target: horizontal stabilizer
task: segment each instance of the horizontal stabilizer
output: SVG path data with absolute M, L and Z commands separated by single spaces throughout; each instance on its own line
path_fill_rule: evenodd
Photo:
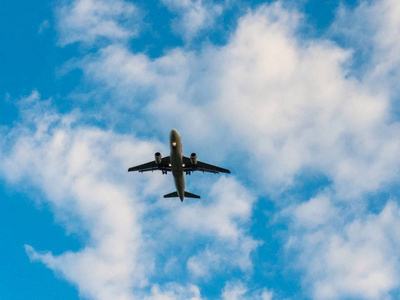
M 187 198 L 200 198 L 200 196 L 193 194 L 189 192 L 184 191 L 186 192 L 184 192 L 184 197 Z
M 166 198 L 170 198 L 179 197 L 177 192 L 173 192 L 168 194 L 167 194 L 162 197 Z
M 184 193 L 184 197 L 187 198 L 197 198 L 197 199 L 201 197 L 192 193 L 188 192 L 185 191 Z M 163 196 L 165 198 L 172 198 L 179 197 L 178 193 L 176 191 L 171 193 L 170 193 Z

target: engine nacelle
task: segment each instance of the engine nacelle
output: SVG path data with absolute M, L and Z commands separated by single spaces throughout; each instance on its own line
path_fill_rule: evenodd
M 162 156 L 160 152 L 156 152 L 155 155 L 155 160 L 156 164 L 160 164 L 162 160 Z
M 197 163 L 197 157 L 196 153 L 192 153 L 190 157 L 190 162 L 191 160 L 192 165 L 196 165 Z

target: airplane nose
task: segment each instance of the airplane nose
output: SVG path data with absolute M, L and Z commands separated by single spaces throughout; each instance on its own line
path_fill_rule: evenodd
M 179 135 L 179 134 L 176 129 L 172 129 L 170 133 L 170 139 L 171 143 L 175 142 L 176 144 L 177 139 L 178 141 Z

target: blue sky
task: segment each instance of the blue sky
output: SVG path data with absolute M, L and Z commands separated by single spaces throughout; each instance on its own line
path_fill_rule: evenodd
M 295 299 L 397 299 L 399 295 L 400 260 L 397 249 L 400 244 L 400 208 L 398 202 L 400 151 L 398 109 L 400 4 L 394 0 L 367 1 L 240 1 L 184 0 L 136 1 L 122 0 L 14 1 L 4 0 L 0 9 L 0 195 L 0 299 L 239 299 L 248 300 Z M 127 167 L 151 160 L 157 150 L 168 156 L 168 132 L 175 127 L 182 133 L 185 153 L 197 152 L 200 160 L 225 166 L 233 171 L 229 177 L 195 173 L 187 178 L 188 191 L 202 195 L 201 201 L 167 201 L 159 196 L 173 191 L 172 177 L 159 174 L 127 174 Z

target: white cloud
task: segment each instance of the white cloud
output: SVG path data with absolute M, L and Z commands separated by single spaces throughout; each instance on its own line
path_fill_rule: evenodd
M 209 143 L 219 146 L 214 155 L 218 158 L 242 155 L 246 162 L 247 170 L 255 172 L 256 181 L 271 194 L 277 195 L 293 183 L 294 177 L 304 171 L 315 170 L 331 179 L 333 187 L 344 197 L 355 197 L 365 192 L 377 190 L 383 185 L 396 179 L 400 161 L 396 158 L 400 148 L 397 125 L 389 121 L 389 101 L 384 94 L 349 76 L 345 66 L 351 53 L 326 40 L 312 40 L 300 41 L 296 33 L 297 25 L 301 17 L 298 13 L 289 11 L 278 4 L 273 4 L 249 13 L 240 19 L 238 27 L 226 45 L 221 47 L 206 47 L 198 54 L 176 49 L 159 58 L 152 60 L 141 54 L 135 54 L 120 46 L 106 47 L 99 55 L 85 60 L 82 67 L 90 80 L 116 92 L 117 98 L 133 99 L 121 105 L 125 109 L 144 98 L 151 101 L 142 109 L 150 120 L 155 119 L 164 121 L 158 127 L 166 125 L 182 128 L 184 136 L 196 136 L 189 142 L 204 151 Z M 269 163 L 267 168 L 257 168 L 261 160 Z
M 53 110 L 50 100 L 42 100 L 36 91 L 29 96 L 19 101 L 23 120 L 14 129 L 10 130 L 1 145 L 0 173 L 8 182 L 17 186 L 30 186 L 41 192 L 42 201 L 47 201 L 61 223 L 72 233 L 83 235 L 84 247 L 76 252 L 67 251 L 56 256 L 48 251 L 39 251 L 28 245 L 24 246 L 31 260 L 39 261 L 77 286 L 82 297 L 93 299 L 141 299 L 145 297 L 156 299 L 200 299 L 200 290 L 197 286 L 174 283 L 159 288 L 153 279 L 176 254 L 169 250 L 185 243 L 185 248 L 196 247 L 200 257 L 202 251 L 219 258 L 219 263 L 211 268 L 216 273 L 227 268 L 239 268 L 246 271 L 251 268 L 250 253 L 257 246 L 242 226 L 249 223 L 254 198 L 234 179 L 221 179 L 211 186 L 211 196 L 206 203 L 188 201 L 184 203 L 161 200 L 155 203 L 149 202 L 149 198 L 160 196 L 161 191 L 171 188 L 170 178 L 147 175 L 139 177 L 126 173 L 128 166 L 150 160 L 160 145 L 155 142 L 149 142 L 86 125 L 80 125 L 81 116 L 78 112 L 68 115 L 60 115 Z M 206 274 L 200 274 L 193 271 L 196 254 L 189 252 L 179 257 L 179 264 L 186 274 L 186 265 L 190 265 L 188 272 L 197 277 L 212 277 L 210 266 Z M 210 246 L 197 244 L 196 239 L 207 239 Z M 222 258 L 228 249 L 232 253 L 229 260 Z M 154 222 L 152 215 L 156 212 L 158 222 Z M 192 215 L 196 208 L 200 215 Z M 222 207 L 229 204 L 229 210 Z M 146 289 L 150 289 L 150 294 L 146 293 Z M 203 271 L 208 266 L 202 265 Z
M 215 201 L 199 201 L 186 206 L 180 210 L 173 211 L 178 226 L 188 231 L 193 231 L 200 232 L 221 238 L 236 240 L 240 237 L 243 224 L 247 222 L 251 216 L 253 203 L 255 199 L 249 192 L 234 179 L 221 177 L 215 183 L 210 191 L 210 198 Z
M 206 278 L 208 279 L 217 273 L 232 268 L 239 268 L 243 271 L 251 271 L 252 265 L 250 254 L 256 249 L 258 243 L 246 235 L 250 225 L 249 221 L 251 218 L 253 205 L 255 198 L 241 185 L 235 179 L 222 177 L 215 182 L 210 191 L 209 197 L 203 197 L 204 200 L 192 203 L 187 203 L 184 208 L 177 210 L 173 210 L 169 219 L 174 220 L 176 225 L 174 230 L 181 230 L 185 235 L 194 233 L 199 236 L 213 237 L 212 242 L 209 242 L 206 248 L 190 254 L 187 263 L 187 267 L 191 275 L 197 278 Z
M 163 268 L 166 276 L 170 276 L 171 270 L 179 270 L 188 274 L 190 279 L 196 280 L 200 279 L 207 280 L 212 280 L 215 276 L 223 274 L 228 270 L 239 270 L 245 273 L 251 272 L 253 267 L 251 255 L 259 244 L 249 234 L 252 209 L 255 198 L 236 179 L 223 177 L 218 179 L 213 183 L 206 184 L 209 195 L 205 190 L 202 194 L 202 199 L 196 201 L 186 200 L 183 205 L 173 205 L 169 202 L 162 201 L 159 208 L 166 214 L 159 213 L 156 221 L 152 220 L 153 230 L 157 236 L 163 237 L 163 246 L 159 246 L 160 240 L 159 238 L 155 247 L 159 248 L 159 254 L 163 255 L 168 247 L 175 247 L 174 255 L 166 262 Z M 196 184 L 198 189 L 201 184 L 201 180 L 197 179 Z M 185 247 L 180 247 L 184 243 Z M 198 248 L 198 244 L 203 245 Z
M 393 202 L 388 202 L 381 212 L 376 214 L 356 215 L 349 216 L 349 212 L 333 206 L 330 199 L 324 198 L 324 202 L 329 201 L 324 210 L 336 215 L 335 221 L 329 218 L 322 222 L 318 222 L 314 227 L 303 227 L 304 220 L 297 215 L 313 215 L 316 209 L 312 204 L 315 200 L 298 206 L 293 215 L 294 222 L 288 247 L 296 252 L 300 250 L 300 266 L 306 273 L 304 285 L 310 289 L 314 299 L 341 299 L 345 298 L 376 299 L 390 299 L 390 292 L 399 287 L 398 281 L 400 270 L 400 265 L 397 252 L 400 242 L 400 210 L 397 204 Z M 309 224 L 308 217 L 305 223 Z
M 232 283 L 225 286 L 222 296 L 222 299 L 226 300 L 230 299 L 233 300 L 237 300 L 242 299 L 247 290 L 245 286 L 244 286 L 240 283 Z
M 383 181 L 392 179 L 395 172 L 393 162 L 398 165 L 396 154 L 399 144 L 395 141 L 396 129 L 386 125 L 387 100 L 347 75 L 343 65 L 349 53 L 326 41 L 307 41 L 299 42 L 294 32 L 292 20 L 297 18 L 276 5 L 246 16 L 242 19 L 236 32 L 229 44 L 220 52 L 218 57 L 220 74 L 218 84 L 218 92 L 215 110 L 235 134 L 257 159 L 252 166 L 257 167 L 260 160 L 268 161 L 268 168 L 263 169 L 261 180 L 281 189 L 292 181 L 294 175 L 305 169 L 319 170 L 333 180 L 334 186 L 344 194 L 349 195 L 378 188 Z M 364 174 L 361 179 L 357 174 Z
M 163 288 L 158 286 L 154 286 L 151 290 L 149 297 L 144 299 L 153 300 L 201 300 L 202 298 L 198 287 L 194 285 L 182 286 L 171 284 Z
M 398 255 L 394 249 L 398 248 L 399 208 L 390 202 L 381 213 L 365 215 L 365 211 L 347 211 L 351 202 L 336 204 L 337 199 L 359 200 L 364 193 L 376 191 L 398 180 L 399 158 L 399 124 L 390 119 L 391 109 L 387 87 L 383 79 L 398 78 L 397 35 L 397 3 L 386 0 L 373 4 L 362 4 L 356 11 L 362 20 L 370 18 L 373 71 L 360 80 L 351 76 L 347 64 L 351 59 L 351 51 L 324 39 L 300 39 L 296 32 L 302 19 L 298 12 L 288 10 L 278 3 L 262 6 L 242 17 L 226 45 L 220 47 L 208 46 L 195 53 L 180 49 L 175 49 L 156 59 L 133 53 L 122 44 L 104 47 L 95 55 L 83 59 L 81 66 L 88 80 L 98 87 L 114 93 L 112 105 L 106 103 L 107 110 L 136 112 L 138 105 L 147 120 L 148 130 L 165 131 L 164 127 L 179 127 L 191 146 L 211 155 L 217 160 L 240 158 L 242 175 L 251 171 L 259 192 L 265 192 L 277 198 L 293 184 L 297 175 L 310 171 L 326 176 L 331 182 L 330 191 L 334 201 L 326 196 L 318 196 L 292 210 L 294 223 L 299 229 L 291 228 L 289 246 L 300 252 L 300 266 L 305 273 L 305 279 L 315 299 L 336 299 L 342 297 L 385 298 L 398 286 L 399 270 Z M 139 200 L 130 200 L 132 190 L 112 179 L 110 185 L 100 180 L 105 172 L 122 165 L 117 149 L 110 149 L 109 140 L 120 146 L 120 140 L 111 133 L 93 129 L 61 130 L 61 139 L 54 128 L 49 135 L 47 122 L 52 123 L 52 115 L 46 115 L 37 130 L 16 138 L 12 156 L 6 156 L 5 166 L 10 167 L 9 180 L 21 182 L 28 171 L 33 173 L 33 183 L 42 188 L 55 205 L 64 205 L 66 195 L 75 200 L 73 208 L 90 232 L 94 243 L 78 253 L 57 256 L 38 253 L 27 248 L 32 258 L 41 260 L 80 286 L 83 294 L 99 298 L 114 295 L 128 297 L 132 282 L 127 280 L 137 268 L 137 255 L 127 256 L 128 266 L 109 247 L 108 238 L 121 244 L 123 255 L 132 245 L 136 254 L 143 243 L 138 220 L 141 215 L 136 209 Z M 186 265 L 193 277 L 204 277 L 229 263 L 244 269 L 251 264 L 249 254 L 255 246 L 246 233 L 254 198 L 235 180 L 222 179 L 214 185 L 210 198 L 216 198 L 212 204 L 194 203 L 177 212 L 166 209 L 179 229 L 175 234 L 188 233 L 228 240 L 226 249 L 217 243 L 192 255 L 186 255 Z M 91 43 L 99 38 L 121 41 L 132 35 L 133 31 L 118 21 L 126 16 L 123 9 L 109 12 L 91 1 L 82 1 L 63 7 L 73 12 L 74 20 L 60 16 L 62 43 L 80 41 Z M 77 274 L 87 263 L 87 256 L 99 262 L 98 276 L 92 280 Z M 188 29 L 187 38 L 196 34 L 205 25 L 201 8 Z M 243 284 L 224 289 L 224 297 L 245 297 L 248 290 Z M 122 212 L 125 217 L 112 224 L 108 198 L 120 199 L 112 208 Z M 221 253 L 244 241 L 249 245 L 234 252 L 232 263 L 223 259 Z M 169 291 L 154 287 L 154 297 L 172 297 L 185 286 Z M 113 274 L 102 272 L 104 256 L 116 268 Z M 127 235 L 126 224 L 139 230 L 135 235 Z M 77 147 L 76 153 L 86 153 L 85 157 L 77 159 L 69 144 Z M 68 270 L 64 264 L 71 256 L 76 264 Z M 151 230 L 164 227 L 164 219 L 160 218 Z M 170 2 L 189 16 L 181 2 Z M 95 174 L 80 175 L 88 167 L 94 167 Z M 97 221 L 99 211 L 103 222 L 99 228 L 92 227 Z M 390 12 L 388 20 L 376 21 L 386 11 Z M 195 288 L 189 288 L 191 297 L 201 297 Z M 102 183 L 98 190 L 91 190 L 96 181 Z M 67 176 L 59 175 L 60 166 L 67 171 Z M 231 186 L 234 193 L 222 190 L 225 185 Z M 145 144 L 143 154 L 154 147 Z M 171 235 L 172 229 L 159 231 Z M 136 279 L 145 282 L 147 275 Z M 70 126 L 63 120 L 61 128 Z M 236 259 L 243 253 L 243 262 Z M 97 149 L 89 155 L 87 149 Z M 385 39 L 385 32 L 392 38 Z
M 124 41 L 133 36 L 137 33 L 137 9 L 132 3 L 122 0 L 72 0 L 57 8 L 58 29 L 60 36 L 60 43 L 64 45 L 77 42 L 82 42 L 86 44 L 91 44 L 101 39 L 116 41 Z
M 400 74 L 399 70 L 400 60 L 398 53 L 400 53 L 400 41 L 398 37 L 400 36 L 400 5 L 399 1 L 393 0 L 381 0 L 379 1 L 367 1 L 361 2 L 354 8 L 343 7 L 339 10 L 337 18 L 332 27 L 333 32 L 341 34 L 346 38 L 346 42 L 351 44 L 359 53 L 366 56 L 365 66 L 362 70 L 363 74 L 361 76 L 371 85 L 383 88 L 396 98 L 399 91 L 397 84 Z
M 222 13 L 223 7 L 221 4 L 216 4 L 212 1 L 204 0 L 161 0 L 171 11 L 177 12 L 179 18 L 174 21 L 173 26 L 177 32 L 181 33 L 185 40 L 189 41 L 198 35 L 202 31 L 213 27 L 215 19 Z
M 330 199 L 325 195 L 319 195 L 319 196 L 308 201 L 304 203 L 297 205 L 292 213 L 295 219 L 296 223 L 305 227 L 314 228 L 334 220 L 337 214 L 336 208 L 332 206 Z
M 69 251 L 59 255 L 38 252 L 28 245 L 26 249 L 31 259 L 40 261 L 78 286 L 81 295 L 93 299 L 133 299 L 131 289 L 143 286 L 151 269 L 152 261 L 144 250 L 140 220 L 143 205 L 138 199 L 139 191 L 134 188 L 134 184 L 128 182 L 127 169 L 133 157 L 143 157 L 154 151 L 154 145 L 125 136 L 119 136 L 112 133 L 91 127 L 76 127 L 73 116 L 60 116 L 47 109 L 43 111 L 39 94 L 35 93 L 22 102 L 31 102 L 29 113 L 34 119 L 26 120 L 24 124 L 12 130 L 4 143 L 0 165 L 2 175 L 11 182 L 17 184 L 27 183 L 41 190 L 45 199 L 50 203 L 60 221 L 75 233 L 84 233 L 88 235 L 88 243 L 80 250 L 76 252 Z M 26 126 L 32 121 L 33 129 Z
M 187 268 L 192 278 L 210 280 L 217 274 L 223 274 L 229 270 L 238 269 L 245 273 L 250 273 L 253 268 L 253 263 L 251 259 L 251 255 L 258 245 L 258 243 L 249 237 L 243 236 L 240 240 L 234 241 L 230 240 L 226 240 L 219 242 L 213 241 L 207 245 L 207 248 L 198 252 L 199 253 L 193 252 L 187 261 Z
M 267 289 L 257 290 L 250 291 L 245 284 L 239 281 L 234 282 L 228 282 L 225 286 L 222 293 L 221 298 L 223 300 L 273 300 L 273 293 Z
M 324 196 L 318 196 L 295 209 L 294 221 L 307 232 L 299 244 L 293 238 L 287 243 L 300 249 L 300 260 L 306 261 L 310 258 L 319 258 L 309 264 L 301 264 L 307 284 L 311 285 L 314 298 L 349 296 L 374 298 L 384 296 L 397 286 L 394 281 L 398 276 L 399 265 L 391 263 L 398 257 L 392 248 L 373 247 L 374 239 L 361 229 L 361 242 L 354 233 L 347 233 L 353 221 L 337 218 L 336 214 L 346 212 L 346 208 L 360 218 L 349 200 L 360 201 L 367 193 L 377 191 L 398 180 L 400 143 L 399 138 L 399 126 L 390 116 L 392 107 L 385 86 L 352 77 L 347 65 L 351 58 L 351 49 L 344 49 L 326 39 L 300 39 L 297 33 L 302 16 L 275 3 L 249 12 L 240 19 L 237 27 L 225 46 L 207 46 L 197 52 L 175 49 L 156 59 L 133 53 L 122 46 L 112 46 L 102 49 L 99 54 L 83 61 L 82 68 L 92 83 L 113 92 L 116 98 L 132 99 L 129 105 L 139 104 L 147 119 L 148 129 L 162 131 L 164 127 L 176 127 L 181 129 L 186 142 L 201 153 L 209 153 L 210 145 L 214 145 L 212 153 L 216 162 L 233 158 L 240 160 L 240 173 L 252 172 L 250 178 L 257 187 L 256 193 L 265 193 L 277 199 L 294 184 L 297 176 L 308 171 L 323 175 L 330 181 L 329 192 L 335 199 L 348 200 L 339 206 Z M 207 278 L 213 267 L 222 265 L 225 261 L 212 250 L 203 249 L 188 259 L 187 267 L 194 277 Z M 224 237 L 235 237 L 236 225 L 227 218 L 221 229 L 212 229 L 209 222 L 189 222 L 189 216 L 203 215 L 207 221 L 213 220 L 213 215 L 202 214 L 202 207 L 187 207 L 185 222 L 188 230 L 202 230 Z M 365 257 L 352 254 L 366 247 L 371 263 Z M 114 109 L 128 110 L 126 103 L 120 104 L 116 100 Z M 341 251 L 338 257 L 333 256 L 335 247 Z M 377 278 L 375 284 L 369 284 L 370 278 Z M 379 234 L 386 237 L 387 233 L 383 228 Z M 389 264 L 381 258 L 389 256 Z M 233 217 L 237 211 L 228 211 Z M 332 230 L 333 223 L 339 230 Z M 158 120 L 156 127 L 151 121 Z

